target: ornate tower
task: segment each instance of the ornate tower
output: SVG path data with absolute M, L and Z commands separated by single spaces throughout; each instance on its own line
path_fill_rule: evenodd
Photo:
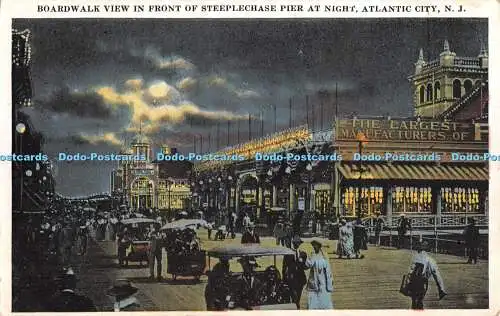
M 412 91 L 414 99 L 414 112 L 416 116 L 427 117 L 437 117 L 451 106 L 473 90 L 474 87 L 487 80 L 488 70 L 488 54 L 483 44 L 481 47 L 480 54 L 476 57 L 458 57 L 455 53 L 450 50 L 450 45 L 445 39 L 443 49 L 438 59 L 426 62 L 424 58 L 424 51 L 420 49 L 418 60 L 415 64 L 415 73 L 409 79 L 412 85 Z
M 143 133 L 139 133 L 133 140 L 132 146 L 133 150 L 133 155 L 143 155 L 147 158 L 144 162 L 150 163 L 148 162 L 151 162 L 151 151 L 150 140 L 145 136 L 141 134 Z

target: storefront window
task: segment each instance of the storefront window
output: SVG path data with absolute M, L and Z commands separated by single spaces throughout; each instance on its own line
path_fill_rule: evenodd
M 432 193 L 430 187 L 395 187 L 393 194 L 392 200 L 393 213 L 431 213 L 432 209 L 431 205 L 432 201 Z
M 480 213 L 479 194 L 478 189 L 472 188 L 441 188 L 442 202 L 441 204 L 442 208 L 442 213 Z
M 322 215 L 324 215 L 328 213 L 330 202 L 330 195 L 331 195 L 329 190 L 317 190 L 315 191 L 314 200 L 314 204 L 315 210 L 319 211 Z
M 343 212 L 343 216 L 356 216 L 359 209 L 361 209 L 361 217 L 371 216 L 378 212 L 383 213 L 383 187 L 364 187 L 360 188 L 354 187 L 349 187 L 344 189 L 342 194 Z M 359 198 L 359 203 L 357 201 Z

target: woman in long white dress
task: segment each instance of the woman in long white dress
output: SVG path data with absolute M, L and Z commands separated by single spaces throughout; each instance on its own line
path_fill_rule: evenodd
M 331 269 L 327 257 L 325 257 L 321 249 L 322 245 L 319 241 L 313 240 L 311 243 L 314 250 L 313 252 L 306 261 L 306 267 L 310 269 L 310 272 L 307 285 L 308 293 L 308 309 L 333 309 L 332 297 L 333 287 L 333 279 Z
M 349 259 L 355 257 L 354 248 L 353 223 L 351 222 L 347 223 L 344 218 L 340 221 L 339 234 L 339 240 L 337 246 L 337 254 L 339 258 L 345 258 Z

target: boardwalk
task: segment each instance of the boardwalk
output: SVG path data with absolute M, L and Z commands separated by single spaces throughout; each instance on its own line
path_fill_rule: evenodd
M 325 241 L 334 273 L 334 287 L 333 300 L 336 309 L 405 309 L 409 307 L 409 299 L 398 293 L 402 274 L 407 271 L 411 257 L 411 251 L 372 247 L 365 252 L 366 258 L 361 260 L 339 260 L 332 252 L 337 242 Z M 129 278 L 140 290 L 138 297 L 146 310 L 170 311 L 205 310 L 205 304 L 203 294 L 207 279 L 203 277 L 200 284 L 190 280 L 182 279 L 175 282 L 170 280 L 171 276 L 166 274 L 166 264 L 164 264 L 164 275 L 169 278 L 161 283 L 148 281 L 148 268 L 132 264 L 131 268 L 117 269 L 113 257 L 116 248 L 113 242 L 100 242 L 93 247 L 90 259 L 94 262 L 82 267 L 80 289 L 95 299 L 100 310 L 111 310 L 111 300 L 103 294 L 113 278 Z M 446 255 L 434 255 L 438 263 L 449 295 L 441 301 L 437 301 L 437 291 L 434 282 L 431 282 L 425 303 L 425 308 L 444 309 L 488 308 L 488 263 L 483 261 L 475 265 L 466 265 L 464 258 Z M 220 244 L 220 242 L 209 241 L 206 237 L 206 232 L 200 231 L 204 249 L 210 248 Z M 312 250 L 306 239 L 302 247 L 308 254 Z M 264 237 L 263 244 L 273 245 L 273 240 Z M 271 260 L 266 261 L 258 260 L 262 267 L 271 264 Z M 239 239 L 223 241 L 224 244 L 239 243 Z M 306 308 L 306 295 L 303 295 L 302 308 Z M 238 271 L 240 265 L 236 263 L 231 267 Z M 277 264 L 281 268 L 281 261 Z

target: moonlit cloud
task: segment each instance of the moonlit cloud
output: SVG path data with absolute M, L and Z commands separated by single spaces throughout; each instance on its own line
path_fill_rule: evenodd
M 150 85 L 145 92 L 145 99 L 151 103 L 156 104 L 160 103 L 165 102 L 171 103 L 180 98 L 180 93 L 173 87 L 163 81 L 159 81 Z
M 190 117 L 209 120 L 236 120 L 245 119 L 247 115 L 238 114 L 228 111 L 218 111 L 202 109 L 197 105 L 189 101 L 183 100 L 178 102 L 175 97 L 181 96 L 176 89 L 164 82 L 159 82 L 139 91 L 126 91 L 122 93 L 116 90 L 112 87 L 101 87 L 96 90 L 96 93 L 101 96 L 105 103 L 117 107 L 125 107 L 130 110 L 131 116 L 129 131 L 137 131 L 137 126 L 143 124 L 143 132 L 152 134 L 158 132 L 161 128 L 161 123 L 174 124 L 179 124 L 186 121 L 187 117 Z
M 177 55 L 163 56 L 157 48 L 150 46 L 143 51 L 136 49 L 132 50 L 131 53 L 136 56 L 141 55 L 147 60 L 149 61 L 159 69 L 188 70 L 193 70 L 195 67 L 193 63 L 182 57 Z
M 136 91 L 142 89 L 144 83 L 143 79 L 128 79 L 125 83 L 125 88 L 130 89 L 128 90 Z
M 155 59 L 156 64 L 158 68 L 163 69 L 184 69 L 189 70 L 194 68 L 194 65 L 190 62 L 183 58 L 177 57 L 173 56 L 175 57 L 170 57 Z
M 176 83 L 176 87 L 181 90 L 186 91 L 187 91 L 191 89 L 197 84 L 197 80 L 192 78 L 193 77 L 187 77 L 180 80 Z
M 105 143 L 103 144 L 107 144 L 117 146 L 123 146 L 124 144 L 122 140 L 117 137 L 115 133 L 109 132 L 110 133 L 105 133 L 101 135 L 90 135 L 83 133 L 80 136 L 82 140 L 86 141 L 91 144 L 95 145 Z
M 207 85 L 210 86 L 225 87 L 223 86 L 227 85 L 227 81 L 226 79 L 219 76 L 214 75 L 207 78 Z

